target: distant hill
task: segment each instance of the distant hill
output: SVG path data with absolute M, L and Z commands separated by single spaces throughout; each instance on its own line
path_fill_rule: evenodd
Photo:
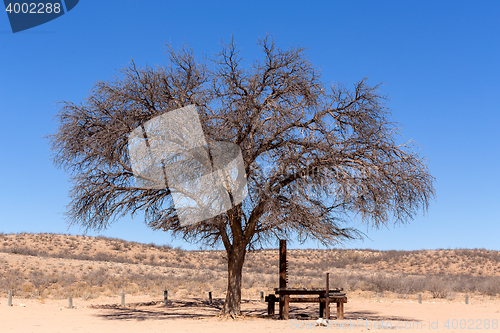
M 64 297 L 69 293 L 87 298 L 126 289 L 132 293 L 147 291 L 160 294 L 164 288 L 186 293 L 194 293 L 209 290 L 223 294 L 226 286 L 226 263 L 224 251 L 189 251 L 176 248 L 131 242 L 113 238 L 51 234 L 0 234 L 0 273 L 4 278 L 0 280 L 0 295 L 12 288 L 25 297 Z M 324 272 L 331 272 L 332 283 L 347 290 L 392 292 L 403 296 L 420 292 L 430 293 L 434 297 L 447 297 L 455 292 L 476 292 L 493 296 L 500 293 L 500 252 L 482 249 L 429 250 L 407 251 L 346 250 L 343 249 L 321 250 L 288 250 L 289 272 L 289 284 L 297 286 L 323 286 Z M 249 251 L 245 264 L 243 285 L 244 293 L 254 294 L 261 290 L 271 290 L 277 285 L 278 259 L 278 250 Z

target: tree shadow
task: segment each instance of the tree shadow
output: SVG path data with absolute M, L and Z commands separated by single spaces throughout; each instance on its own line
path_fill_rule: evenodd
M 344 316 L 344 320 L 348 320 L 355 321 L 359 320 L 378 321 L 399 321 L 403 322 L 412 321 L 421 321 L 418 319 L 408 317 L 394 316 L 382 314 L 379 312 L 366 310 L 364 311 L 349 311 L 349 309 L 345 309 Z M 303 304 L 289 307 L 289 319 L 306 320 L 316 320 L 320 318 L 319 313 L 319 305 L 315 304 Z M 276 314 L 272 316 L 267 315 L 267 307 L 264 309 L 248 309 L 245 314 L 257 317 L 278 319 L 278 310 L 276 306 Z M 330 311 L 330 318 L 336 321 L 336 306 L 332 305 Z
M 345 313 L 344 318 L 346 320 L 358 320 L 381 321 L 397 321 L 406 322 L 410 321 L 415 322 L 420 322 L 421 320 L 415 318 L 396 316 L 387 315 L 379 314 L 379 312 L 366 310 L 364 311 L 350 311 Z
M 105 310 L 101 313 L 95 315 L 99 317 L 110 320 L 154 320 L 177 319 L 195 319 L 212 318 L 219 315 L 224 303 L 223 299 L 214 299 L 211 305 L 205 300 L 198 298 L 191 298 L 193 299 L 181 301 L 177 300 L 169 302 L 166 306 L 163 302 L 157 301 L 142 303 L 128 303 L 124 308 L 118 304 L 95 305 L 91 308 Z M 359 320 L 376 322 L 387 321 L 407 322 L 409 321 L 418 322 L 421 320 L 408 317 L 386 315 L 376 311 L 365 310 L 351 311 L 345 309 L 344 320 L 359 321 Z M 267 304 L 254 301 L 242 300 L 241 302 L 243 314 L 248 317 L 268 319 L 278 319 L 277 313 L 273 316 L 267 315 Z M 306 320 L 315 320 L 319 318 L 319 306 L 316 304 L 302 304 L 299 306 L 291 306 L 289 312 L 289 319 Z M 336 321 L 336 306 L 331 306 L 331 319 Z
M 144 303 L 129 303 L 124 307 L 118 304 L 104 305 L 95 305 L 91 308 L 105 310 L 103 313 L 97 314 L 98 317 L 110 320 L 153 320 L 197 318 L 210 318 L 218 315 L 223 305 L 223 300 L 214 300 L 212 304 L 207 301 L 199 299 L 194 299 L 187 301 L 170 301 L 166 306 L 163 302 L 155 301 Z

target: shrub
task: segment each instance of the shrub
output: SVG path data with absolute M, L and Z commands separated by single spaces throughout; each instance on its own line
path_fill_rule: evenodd
M 428 290 L 434 298 L 446 298 L 450 293 L 451 289 L 448 283 L 448 281 L 446 281 L 437 277 L 433 277 L 428 281 L 427 286 Z

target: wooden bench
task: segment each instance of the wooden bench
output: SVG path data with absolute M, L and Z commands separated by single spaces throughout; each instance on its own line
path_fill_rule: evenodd
M 341 289 L 329 290 L 328 297 L 325 297 L 326 289 L 305 289 L 275 288 L 275 294 L 271 294 L 265 297 L 265 300 L 268 304 L 268 315 L 275 315 L 275 304 L 276 302 L 280 303 L 279 315 L 280 319 L 289 319 L 289 303 L 299 303 L 304 302 L 315 303 L 319 303 L 319 316 L 330 320 L 330 303 L 337 303 L 337 319 L 344 319 L 344 308 L 343 304 L 347 302 L 346 294 L 341 292 Z M 294 297 L 292 296 L 306 295 L 310 297 Z
M 280 240 L 279 255 L 279 288 L 275 288 L 275 292 L 278 296 L 271 294 L 264 299 L 268 302 L 268 315 L 274 315 L 275 311 L 275 303 L 279 302 L 279 319 L 288 319 L 289 315 L 289 302 L 319 302 L 319 316 L 330 320 L 330 303 L 337 303 L 337 319 L 344 319 L 344 303 L 347 303 L 346 293 L 341 293 L 342 289 L 330 289 L 329 278 L 329 273 L 326 273 L 326 283 L 324 288 L 317 288 L 301 289 L 287 288 L 287 271 L 286 248 L 286 240 Z M 294 296 L 303 296 L 305 295 L 311 297 L 291 297 Z

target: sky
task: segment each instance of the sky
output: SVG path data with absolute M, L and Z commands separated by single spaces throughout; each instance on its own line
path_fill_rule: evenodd
M 381 90 L 391 98 L 387 105 L 392 111 L 392 120 L 402 125 L 402 140 L 415 140 L 419 145 L 420 155 L 425 157 L 435 181 L 436 196 L 426 213 L 422 213 L 408 224 L 369 229 L 354 217 L 348 224 L 363 231 L 368 238 L 341 244 L 339 248 L 359 248 L 409 250 L 448 248 L 481 248 L 500 250 L 499 157 L 500 93 L 500 2 L 446 1 L 247 1 L 239 3 L 234 1 L 103 0 L 82 0 L 70 12 L 52 21 L 22 32 L 12 33 L 6 11 L 0 14 L 0 112 L 2 128 L 0 132 L 0 233 L 38 232 L 84 234 L 85 230 L 77 226 L 70 226 L 64 216 L 71 186 L 68 173 L 53 166 L 47 136 L 56 132 L 58 124 L 55 120 L 61 101 L 81 102 L 96 81 L 108 81 L 133 60 L 140 66 L 166 64 L 165 43 L 175 46 L 190 45 L 198 56 L 212 56 L 218 52 L 222 41 L 228 42 L 233 36 L 245 60 L 249 62 L 262 55 L 256 41 L 272 33 L 279 47 L 302 46 L 311 62 L 319 68 L 324 82 L 352 85 L 366 76 L 369 84 L 385 83 Z M 165 233 L 148 229 L 140 218 L 125 217 L 102 232 L 88 231 L 86 235 L 101 235 L 146 243 L 169 244 L 187 249 L 199 249 L 200 244 L 189 243 Z M 322 248 L 316 241 L 290 243 L 289 248 Z

